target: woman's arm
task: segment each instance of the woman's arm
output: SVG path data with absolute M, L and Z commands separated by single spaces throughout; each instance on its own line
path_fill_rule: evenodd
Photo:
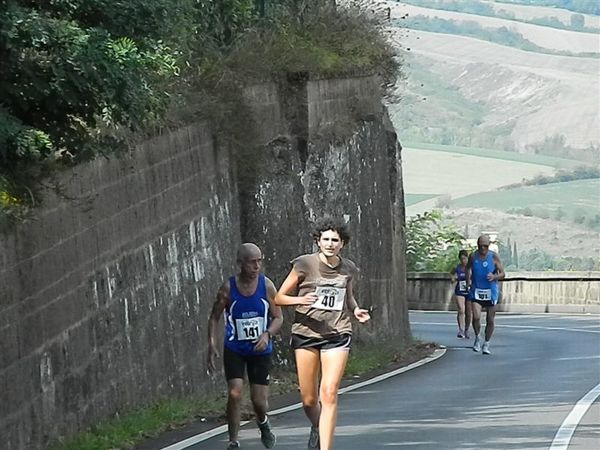
M 298 286 L 300 278 L 295 269 L 292 269 L 282 284 L 275 298 L 275 304 L 281 306 L 306 305 L 311 305 L 318 299 L 317 295 L 313 292 L 308 293 L 301 297 L 288 295 L 289 293 L 295 291 Z
M 353 291 L 352 280 L 348 280 L 346 287 L 346 295 L 348 308 L 352 311 L 355 317 L 360 323 L 364 323 L 368 321 L 370 317 L 368 310 L 360 308 L 355 298 L 354 299 Z

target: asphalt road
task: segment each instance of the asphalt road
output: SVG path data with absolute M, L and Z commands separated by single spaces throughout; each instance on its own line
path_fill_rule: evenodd
M 414 338 L 441 343 L 447 347 L 446 354 L 435 361 L 381 382 L 341 395 L 339 399 L 339 414 L 334 448 L 340 450 L 364 450 L 393 448 L 424 450 L 478 450 L 509 449 L 600 450 L 600 399 L 597 392 L 600 388 L 600 317 L 589 315 L 521 315 L 499 314 L 490 357 L 471 351 L 472 341 L 457 339 L 454 313 L 411 312 L 411 326 Z M 301 409 L 271 417 L 280 449 L 305 449 L 309 427 Z M 242 427 L 240 438 L 243 450 L 263 450 L 254 423 Z M 226 433 L 185 448 L 219 450 L 226 447 Z

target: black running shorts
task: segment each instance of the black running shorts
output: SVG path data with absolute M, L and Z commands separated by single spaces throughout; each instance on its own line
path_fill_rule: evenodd
M 341 350 L 350 350 L 351 346 L 352 336 L 349 334 L 342 334 L 327 338 L 315 337 L 307 337 L 296 334 L 292 334 L 291 339 L 291 344 L 292 348 L 297 349 L 307 348 L 308 349 L 312 348 L 320 351 Z
M 269 385 L 270 378 L 271 358 L 271 354 L 259 355 L 245 355 L 239 354 L 224 347 L 223 359 L 224 363 L 224 368 L 226 380 L 237 379 L 235 378 L 243 379 L 246 369 L 248 374 L 248 379 L 250 384 L 265 385 Z
M 492 301 L 474 300 L 470 300 L 474 303 L 477 303 L 483 307 L 481 308 L 486 308 L 491 307 L 496 305 L 498 303 L 493 303 Z

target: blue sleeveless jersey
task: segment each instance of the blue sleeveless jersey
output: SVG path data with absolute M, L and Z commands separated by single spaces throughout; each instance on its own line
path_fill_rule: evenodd
M 476 300 L 489 301 L 493 304 L 496 304 L 498 300 L 498 285 L 497 281 L 487 281 L 487 274 L 495 272 L 494 255 L 493 251 L 489 251 L 485 259 L 481 260 L 478 253 L 474 253 L 471 259 L 472 278 L 471 283 L 470 298 Z
M 229 277 L 229 302 L 224 312 L 225 323 L 224 346 L 231 351 L 244 355 L 264 355 L 272 352 L 272 344 L 271 340 L 263 352 L 255 352 L 253 348 L 258 337 L 267 330 L 269 323 L 269 303 L 267 299 L 265 276 L 260 273 L 255 293 L 250 296 L 245 296 L 240 293 L 237 288 L 235 277 Z
M 466 286 L 466 275 L 460 264 L 455 267 L 455 272 L 457 279 L 455 290 L 455 295 L 462 296 L 467 296 L 468 292 Z

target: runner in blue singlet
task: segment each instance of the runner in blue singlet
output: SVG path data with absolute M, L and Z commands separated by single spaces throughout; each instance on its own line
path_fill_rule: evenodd
M 477 241 L 478 249 L 471 254 L 467 265 L 466 276 L 467 287 L 469 288 L 469 299 L 472 305 L 473 321 L 473 327 L 475 334 L 475 339 L 473 350 L 487 355 L 491 354 L 489 345 L 494 329 L 496 307 L 499 298 L 498 281 L 504 279 L 505 273 L 501 261 L 497 254 L 489 250 L 490 239 L 488 235 L 481 235 Z M 485 340 L 482 345 L 480 337 L 480 327 L 481 312 L 484 307 L 486 311 L 486 317 Z
M 227 415 L 229 438 L 228 450 L 241 448 L 238 439 L 240 424 L 240 407 L 246 370 L 251 390 L 251 398 L 261 436 L 261 441 L 266 448 L 272 448 L 276 442 L 267 413 L 268 409 L 268 390 L 272 348 L 271 338 L 281 327 L 283 319 L 280 307 L 274 303 L 276 292 L 274 285 L 261 271 L 262 261 L 262 253 L 256 245 L 248 243 L 240 245 L 237 258 L 241 270 L 237 275 L 229 278 L 220 288 L 209 319 L 208 360 L 209 371 L 216 371 L 215 360 L 218 356 L 216 331 L 219 320 L 224 314 L 225 324 L 223 360 L 228 389 Z
M 453 282 L 456 283 L 453 296 L 456 303 L 457 313 L 458 332 L 457 335 L 458 338 L 469 338 L 468 332 L 471 321 L 472 312 L 471 311 L 471 303 L 465 301 L 468 296 L 468 291 L 466 283 L 466 269 L 468 261 L 468 254 L 466 250 L 459 250 L 459 263 L 450 273 Z

